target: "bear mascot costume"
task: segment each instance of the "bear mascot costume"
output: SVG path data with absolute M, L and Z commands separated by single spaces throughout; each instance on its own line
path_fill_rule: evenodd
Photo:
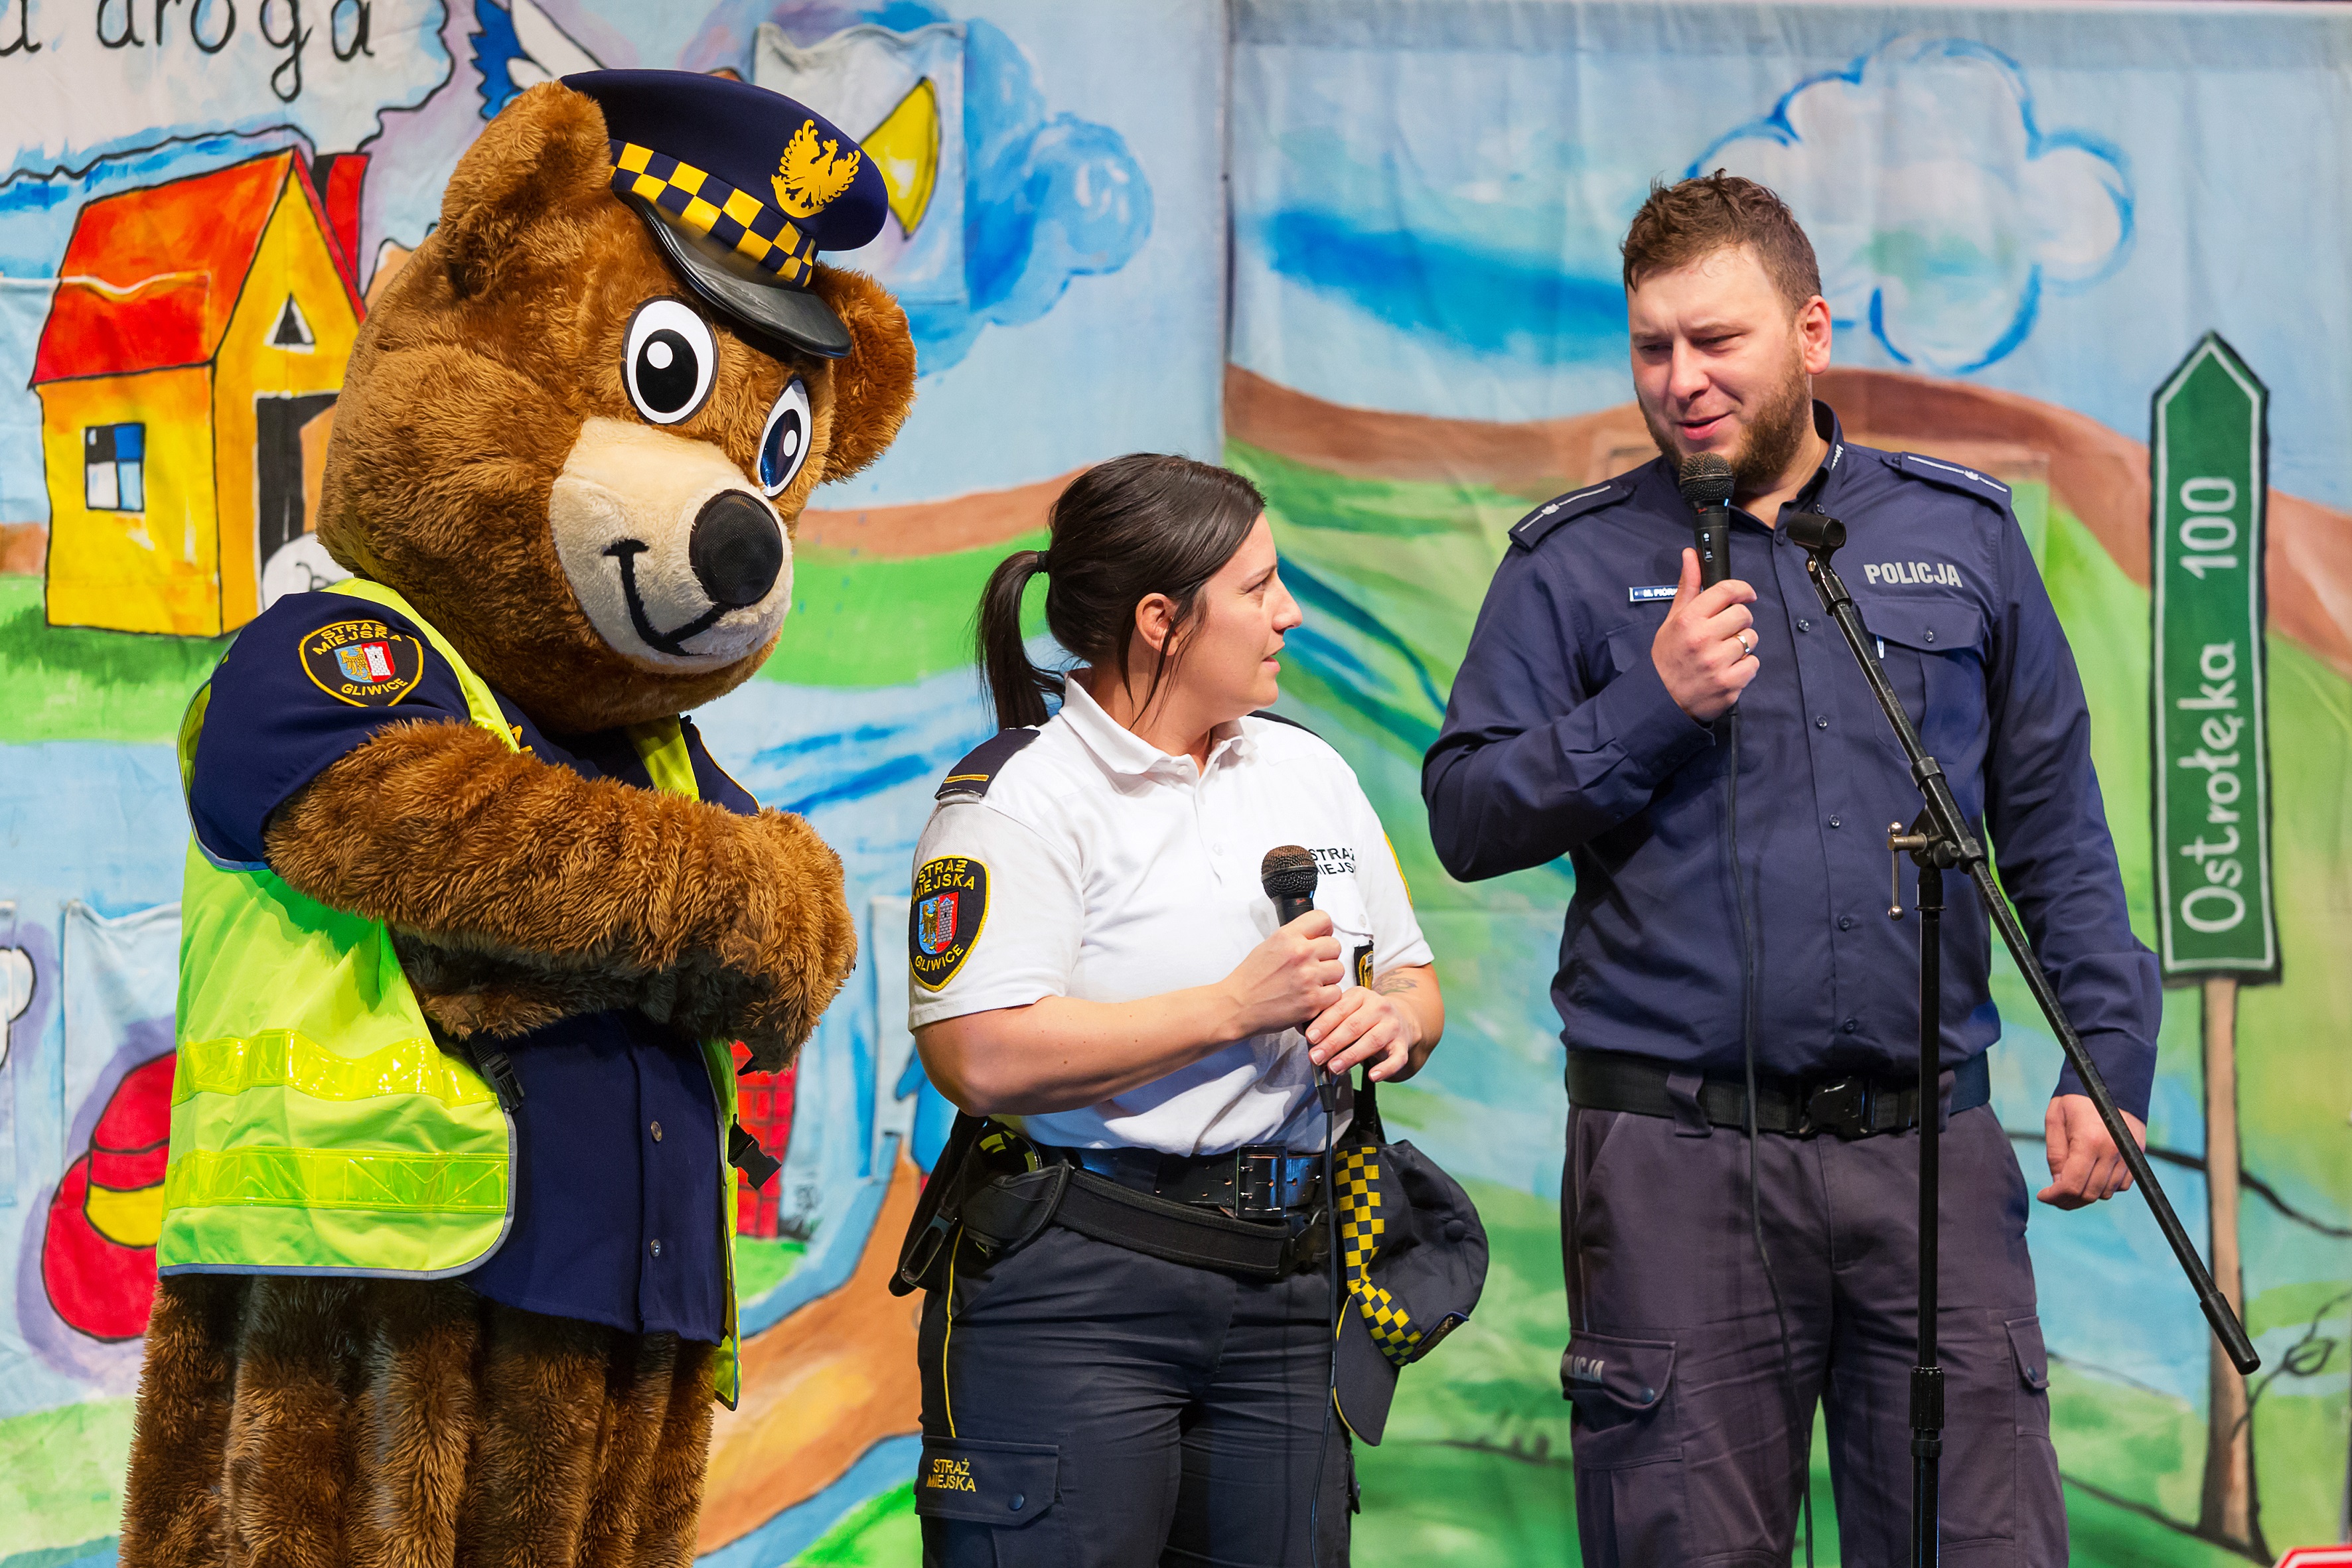
M 318 534 L 352 580 L 278 601 L 245 629 L 188 713 L 179 747 L 192 821 L 160 1281 L 139 1397 L 120 1561 L 148 1565 L 682 1565 L 692 1558 L 713 1401 L 734 1399 L 733 1163 L 773 1166 L 733 1122 L 734 1041 L 772 1071 L 805 1040 L 856 956 L 839 861 L 801 818 L 763 810 L 718 768 L 682 714 L 749 679 L 773 648 L 791 595 L 789 530 L 815 484 L 857 472 L 892 441 L 913 397 L 914 350 L 903 312 L 870 278 L 816 261 L 878 233 L 887 199 L 873 161 L 818 113 L 742 82 L 678 72 L 606 71 L 537 85 L 506 108 L 455 167 L 437 226 L 385 288 L 352 355 L 325 466 Z

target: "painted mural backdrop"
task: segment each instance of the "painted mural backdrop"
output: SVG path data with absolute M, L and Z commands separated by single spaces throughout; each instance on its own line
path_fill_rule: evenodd
M 112 1563 L 134 1382 L 154 1284 L 184 824 L 170 745 L 183 705 L 239 627 L 277 597 L 340 575 L 311 533 L 338 386 L 367 306 L 433 224 L 448 170 L 490 117 L 531 83 L 600 65 L 723 70 L 803 99 L 860 137 L 887 177 L 891 219 L 858 256 L 906 301 L 920 356 L 918 412 L 889 458 L 803 517 L 787 639 L 760 677 L 699 717 L 717 754 L 761 799 L 809 814 L 844 857 L 869 954 L 793 1075 L 746 1082 L 745 1119 L 787 1162 L 778 1181 L 738 1204 L 746 1389 L 717 1434 L 701 1546 L 715 1563 L 908 1560 L 916 1403 L 913 1305 L 887 1296 L 877 1275 L 945 1124 L 944 1103 L 909 1075 L 898 941 L 911 852 L 938 777 L 989 729 L 968 664 L 968 623 L 987 570 L 1014 542 L 1041 538 L 1045 505 L 1071 471 L 1139 447 L 1218 455 L 1224 247 L 1217 121 L 1226 21 L 1199 5 L 1025 0 L 961 5 L 524 0 L 225 0 L 168 5 L 16 0 L 0 8 L 0 1564 Z
M 1225 412 L 1229 457 L 1267 488 L 1289 582 L 1310 615 L 1289 695 L 1352 758 L 1391 826 L 1449 982 L 1447 1041 L 1394 1113 L 1476 1193 L 1496 1245 L 1486 1301 L 1407 1392 L 1366 1472 L 1368 1561 L 1559 1563 L 1570 1519 L 1556 1221 L 1561 1051 L 1544 989 L 1570 878 L 1563 864 L 1465 888 L 1436 867 L 1418 807 L 1417 770 L 1507 528 L 1531 503 L 1654 456 L 1630 399 L 1618 243 L 1652 180 L 1729 168 L 1785 193 L 1815 241 L 1838 333 L 1822 389 L 1855 441 L 1939 455 L 2007 480 L 2091 694 L 2096 762 L 2139 935 L 2158 944 L 2160 848 L 2182 936 L 2228 922 L 2226 977 L 2171 971 L 2150 1146 L 2179 1211 L 2208 1219 L 2266 1363 L 2252 1385 L 2213 1380 L 2201 1314 L 2136 1196 L 2070 1216 L 2037 1207 L 2032 1218 L 2056 1435 L 2078 1564 L 2268 1563 L 2292 1545 L 2345 1540 L 2347 1308 L 2352 1308 L 2352 413 L 2351 207 L 2339 129 L 2352 111 L 2348 19 L 2290 8 L 1376 5 L 1264 0 L 1236 9 L 1233 84 L 1234 301 Z M 2002 973 L 1995 1106 L 2032 1170 L 2059 1054 L 2021 980 Z M 2151 559 L 2174 585 L 2170 747 L 2151 740 Z M 2172 836 L 2157 837 L 2152 773 L 2159 766 L 2177 807 Z M 2147 444 L 2159 392 L 2171 430 L 2153 467 Z M 1829 1521 L 1825 1460 L 1816 1459 L 1815 1512 Z M 2247 616 L 2266 590 L 2267 638 Z
M 1572 1562 L 1557 1225 L 1560 1050 L 1546 998 L 1566 866 L 1464 888 L 1437 868 L 1420 818 L 1416 773 L 1506 528 L 1533 501 L 1650 455 L 1628 397 L 1614 244 L 1652 177 L 1725 165 L 1787 191 L 1818 241 L 1841 338 L 1826 392 L 1859 440 L 1939 454 L 2007 478 L 2093 694 L 2101 774 L 2142 936 L 2158 939 L 2159 845 L 2181 894 L 2226 883 L 2221 776 L 2262 798 L 2266 862 L 2234 873 L 2266 894 L 2273 959 L 2169 990 L 2151 1140 L 2179 1207 L 2225 1243 L 2267 1367 L 2250 1388 L 2217 1390 L 2195 1307 L 2135 1199 L 2032 1224 L 2078 1562 L 2238 1563 L 2342 1534 L 2352 1286 L 2352 478 L 2347 160 L 2352 26 L 2294 10 L 1990 10 L 1001 0 L 973 5 L 582 0 L 0 1 L 0 1568 L 111 1563 L 131 1402 L 153 1277 L 184 822 L 169 742 L 186 695 L 259 607 L 336 574 L 310 531 L 344 355 L 372 297 L 430 227 L 446 171 L 488 118 L 530 83 L 597 64 L 725 70 L 804 99 L 861 136 L 887 177 L 893 222 L 863 257 L 907 302 L 922 360 L 917 412 L 894 452 L 803 517 L 785 640 L 761 676 L 698 716 L 722 761 L 765 800 L 808 813 L 844 856 L 868 954 L 793 1075 L 747 1082 L 746 1115 L 787 1166 L 738 1208 L 747 1387 L 717 1427 L 701 1548 L 730 1568 L 913 1562 L 914 1313 L 881 1280 L 948 1113 L 911 1058 L 898 950 L 910 852 L 937 777 L 988 728 L 964 660 L 978 585 L 1076 467 L 1139 447 L 1223 456 L 1264 485 L 1308 625 L 1295 635 L 1286 705 L 1347 751 L 1388 821 L 1449 983 L 1448 1045 L 1389 1113 L 1473 1186 L 1496 1247 L 1478 1317 L 1406 1381 L 1386 1444 L 1366 1454 L 1365 1563 Z M 2152 570 L 2266 612 L 2242 647 L 2172 650 L 2202 703 L 2161 753 L 2150 727 Z M 2269 395 L 2225 440 L 2231 382 L 2179 407 L 2223 409 L 2180 441 L 2207 485 L 2151 513 L 2151 405 L 2212 362 Z M 2030 1166 L 2057 1052 L 2009 976 L 1996 1102 Z M 2267 712 L 2263 758 L 2183 767 L 2207 725 Z M 2157 837 L 2155 767 L 2211 822 Z M 2208 1192 L 2208 1150 L 2239 1150 Z

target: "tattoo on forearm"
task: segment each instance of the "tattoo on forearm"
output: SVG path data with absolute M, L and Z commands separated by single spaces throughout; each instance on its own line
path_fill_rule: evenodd
M 1380 979 L 1375 988 L 1376 995 L 1395 995 L 1418 988 L 1417 982 L 1412 977 L 1393 973 Z

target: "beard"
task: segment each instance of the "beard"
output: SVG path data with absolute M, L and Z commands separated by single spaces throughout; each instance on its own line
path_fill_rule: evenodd
M 1729 455 L 1737 494 L 1753 495 L 1775 488 L 1802 444 L 1804 434 L 1811 423 L 1811 392 L 1800 350 L 1792 355 L 1785 377 L 1772 391 L 1746 427 L 1737 448 Z M 1646 428 L 1659 452 L 1678 471 L 1686 455 L 1675 440 L 1672 429 L 1646 405 L 1641 410 Z

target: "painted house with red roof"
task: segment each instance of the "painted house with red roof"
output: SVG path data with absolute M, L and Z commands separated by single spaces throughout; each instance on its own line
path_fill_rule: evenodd
M 31 384 L 43 404 L 45 479 L 51 507 L 45 601 L 49 624 L 214 636 L 237 628 L 260 612 L 264 565 L 315 526 L 319 476 L 334 400 L 363 309 L 352 261 L 362 157 L 336 158 L 326 169 L 324 201 L 301 155 L 290 151 L 89 203 L 78 216 L 37 352 Z

